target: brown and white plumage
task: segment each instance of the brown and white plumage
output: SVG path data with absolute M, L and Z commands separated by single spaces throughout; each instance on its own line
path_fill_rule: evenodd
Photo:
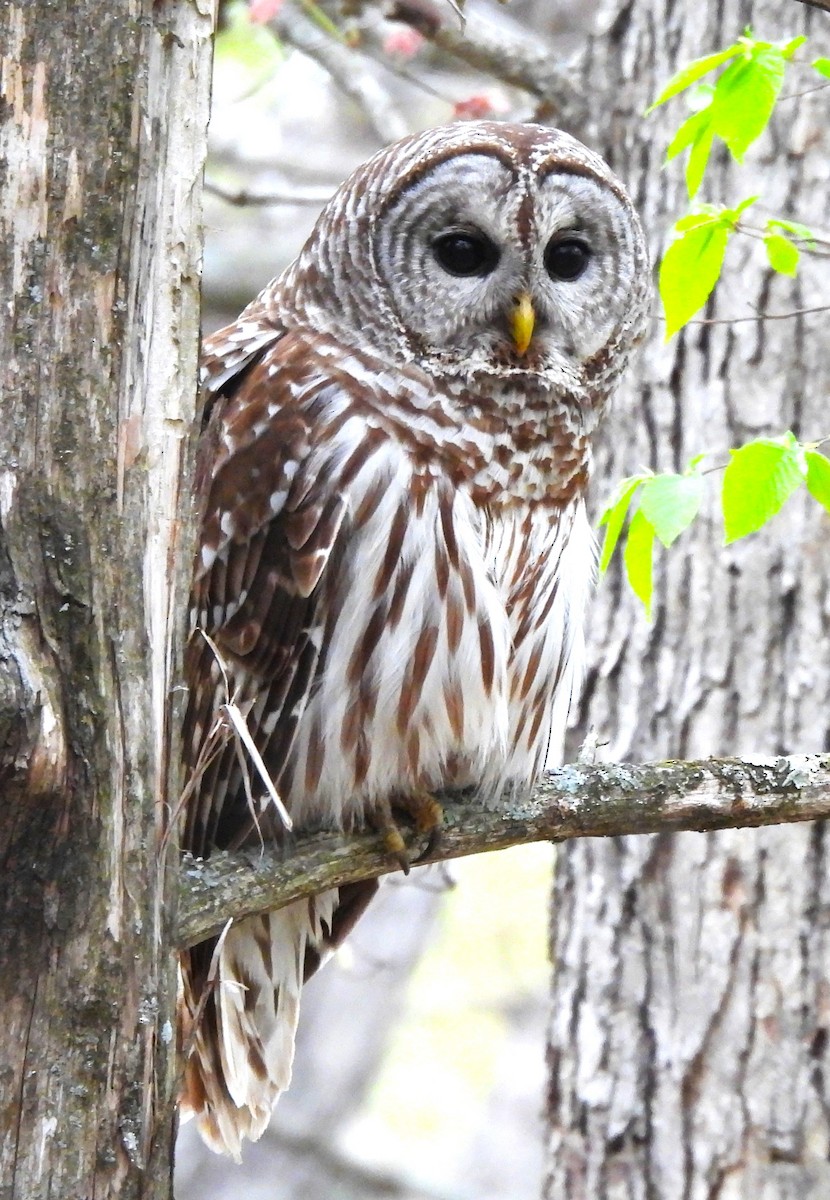
M 469 786 L 488 804 L 506 788 L 529 789 L 560 737 L 580 665 L 583 611 L 595 560 L 583 503 L 593 431 L 644 324 L 650 284 L 641 229 L 623 188 L 598 157 L 556 130 L 481 122 L 437 128 L 388 148 L 358 170 L 333 197 L 296 262 L 204 350 L 207 416 L 199 469 L 204 516 L 193 587 L 193 635 L 188 649 L 185 751 L 191 779 L 183 843 L 195 855 L 282 836 L 278 812 L 235 740 L 218 729 L 217 714 L 230 689 L 296 827 L 352 827 L 419 792 Z M 214 943 L 198 946 L 183 958 L 185 1024 L 190 1046 L 184 1100 L 211 1145 L 238 1156 L 242 1136 L 258 1137 L 289 1078 L 301 982 L 358 917 L 375 886 L 368 884 L 327 893 L 233 927 L 223 942 L 214 986 L 206 984 Z

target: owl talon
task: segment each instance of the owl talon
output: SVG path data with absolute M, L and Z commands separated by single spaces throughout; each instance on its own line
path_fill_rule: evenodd
M 404 874 L 408 876 L 410 869 L 410 859 L 405 841 L 396 826 L 392 825 L 384 832 L 384 847 L 388 855 L 397 861 Z
M 428 833 L 428 839 L 425 849 L 412 861 L 415 865 L 429 858 L 441 843 L 443 832 L 440 818 L 438 822 Z M 443 810 L 441 810 L 441 819 L 443 816 Z
M 418 792 L 413 795 L 407 810 L 414 819 L 416 828 L 419 833 L 428 833 L 430 837 L 429 848 L 434 849 L 440 839 L 441 828 L 443 820 L 443 807 L 429 792 Z
M 433 795 L 425 790 L 419 789 L 394 801 L 394 807 L 402 812 L 414 823 L 417 833 L 428 835 L 426 847 L 412 862 L 417 864 L 429 857 L 439 844 L 441 839 L 443 816 L 443 808 Z
M 440 842 L 443 817 L 443 807 L 428 791 L 418 789 L 404 796 L 396 797 L 392 803 L 383 806 L 374 818 L 375 827 L 382 833 L 384 848 L 389 856 L 397 862 L 404 874 L 409 874 L 411 866 L 429 857 Z M 414 825 L 417 834 L 428 836 L 425 848 L 414 859 L 410 854 L 403 836 L 393 815 L 393 809 Z

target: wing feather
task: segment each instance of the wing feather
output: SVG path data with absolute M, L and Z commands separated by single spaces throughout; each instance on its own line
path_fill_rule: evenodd
M 337 411 L 337 390 L 298 335 L 251 325 L 251 317 L 241 319 L 252 336 L 247 348 L 237 326 L 220 332 L 206 345 L 206 390 L 215 397 L 198 472 L 204 495 L 201 538 L 192 594 L 194 626 L 184 665 L 189 694 L 184 733 L 186 766 L 193 783 L 183 833 L 184 848 L 199 856 L 214 848 L 233 848 L 260 831 L 266 837 L 280 836 L 278 816 L 265 805 L 262 812 L 252 812 L 244 757 L 220 720 L 221 706 L 230 700 L 239 706 L 277 789 L 315 679 L 325 620 L 321 582 L 348 510 L 317 443 L 324 430 L 318 410 L 323 394 Z M 247 770 L 257 799 L 263 792 L 252 767 Z

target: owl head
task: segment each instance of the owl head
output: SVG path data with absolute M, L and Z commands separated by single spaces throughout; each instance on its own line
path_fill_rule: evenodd
M 282 282 L 282 301 L 289 297 L 288 318 L 334 335 L 341 344 L 372 350 L 397 363 L 415 365 L 441 378 L 459 377 L 465 384 L 488 377 L 572 389 L 604 379 L 613 384 L 644 327 L 651 289 L 648 256 L 640 223 L 625 189 L 601 158 L 565 133 L 535 125 L 470 122 L 431 129 L 385 149 L 355 171 L 328 203 L 303 251 Z

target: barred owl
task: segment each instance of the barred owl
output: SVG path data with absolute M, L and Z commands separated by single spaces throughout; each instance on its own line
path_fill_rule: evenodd
M 205 423 L 198 474 L 204 514 L 192 593 L 194 631 L 188 648 L 185 753 L 189 776 L 183 844 L 195 856 L 283 837 L 278 811 L 238 742 L 217 716 L 231 693 L 297 830 L 374 824 L 402 857 L 395 816 L 406 809 L 433 827 L 441 817 L 432 792 L 465 787 L 487 805 L 504 792 L 529 790 L 559 740 L 580 668 L 583 612 L 594 569 L 594 548 L 583 505 L 594 431 L 645 323 L 650 285 L 644 237 L 627 193 L 603 161 L 571 137 L 539 126 L 479 122 L 435 128 L 385 149 L 353 173 L 332 198 L 296 261 L 229 326 L 207 340 L 204 357 Z M 215 979 L 208 979 L 215 941 L 192 948 L 182 961 L 186 1064 L 183 1103 L 210 1145 L 238 1157 L 242 1137 L 258 1138 L 290 1076 L 301 985 L 359 917 L 377 885 L 366 883 L 326 892 L 232 926 L 215 958 Z

